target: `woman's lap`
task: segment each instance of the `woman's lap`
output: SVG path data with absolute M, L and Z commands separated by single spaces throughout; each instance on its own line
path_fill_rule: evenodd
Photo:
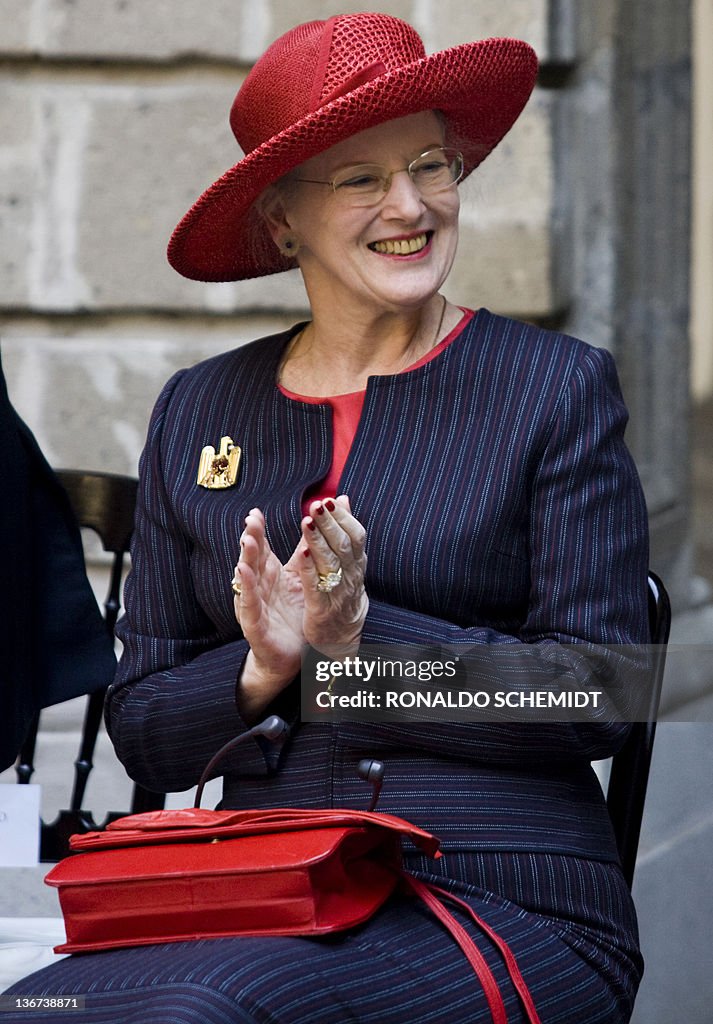
M 424 907 L 409 898 L 395 898 L 365 926 L 345 934 L 319 938 L 241 938 L 176 943 L 70 957 L 23 980 L 9 990 L 14 994 L 85 995 L 85 1010 L 61 1013 L 64 1024 L 194 1024 L 366 1024 L 442 1024 L 477 1024 L 491 1020 L 482 989 L 459 947 Z M 472 886 L 468 891 L 473 908 L 511 945 L 545 1024 L 612 1024 L 627 1021 L 637 969 L 617 947 L 594 942 L 589 927 L 564 925 L 489 893 L 476 894 Z M 521 1009 L 501 959 L 486 939 L 466 925 L 492 968 L 503 994 L 510 1024 L 521 1022 Z M 21 1011 L 2 1016 L 7 1023 L 55 1021 L 56 1015 Z

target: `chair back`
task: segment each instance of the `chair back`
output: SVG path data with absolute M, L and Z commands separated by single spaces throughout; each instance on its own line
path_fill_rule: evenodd
M 671 620 L 670 601 L 663 583 L 655 573 L 650 572 L 648 578 L 648 602 L 651 643 L 654 647 L 652 654 L 649 707 L 646 721 L 634 722 L 625 743 L 612 759 L 607 792 L 607 805 L 612 822 L 623 872 L 630 889 L 633 881 L 654 742 Z

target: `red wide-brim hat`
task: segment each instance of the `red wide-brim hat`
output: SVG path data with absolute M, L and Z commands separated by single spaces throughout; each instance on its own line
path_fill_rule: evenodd
M 233 132 L 245 155 L 201 195 L 173 232 L 167 251 L 170 264 L 189 279 L 214 282 L 246 279 L 281 272 L 297 264 L 278 250 L 254 204 L 266 187 L 309 158 L 376 124 L 430 109 L 441 111 L 447 122 L 447 143 L 462 150 L 466 176 L 488 155 L 513 125 L 531 94 L 537 73 L 537 59 L 531 47 L 520 39 L 494 38 L 464 44 L 426 56 L 422 41 L 413 28 L 400 19 L 381 13 L 342 15 L 301 25 L 279 38 L 255 64 L 236 97 L 229 117 Z

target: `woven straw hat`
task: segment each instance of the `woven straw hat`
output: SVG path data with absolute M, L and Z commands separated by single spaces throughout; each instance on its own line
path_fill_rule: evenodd
M 516 39 L 489 39 L 464 44 L 427 56 L 420 36 L 406 22 L 386 14 L 365 13 L 337 16 L 300 25 L 279 38 L 255 64 L 235 98 L 229 119 L 234 135 L 246 155 L 201 195 L 173 232 L 168 249 L 169 262 L 182 276 L 203 281 L 231 281 L 282 272 L 296 265 L 294 260 L 279 253 L 253 203 L 267 186 L 309 158 L 343 140 L 374 125 L 425 110 L 439 109 L 446 119 L 448 143 L 462 150 L 467 175 L 489 154 L 517 119 L 533 88 L 538 64 L 531 46 Z

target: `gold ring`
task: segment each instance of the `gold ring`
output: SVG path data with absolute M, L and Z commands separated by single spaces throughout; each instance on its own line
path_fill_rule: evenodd
M 236 581 L 234 577 L 231 581 L 231 587 L 233 594 L 237 596 L 241 596 L 241 585 L 239 581 Z
M 329 572 L 325 574 L 319 572 L 318 576 L 317 591 L 321 593 L 329 593 L 341 583 L 343 574 L 341 565 L 336 571 Z

